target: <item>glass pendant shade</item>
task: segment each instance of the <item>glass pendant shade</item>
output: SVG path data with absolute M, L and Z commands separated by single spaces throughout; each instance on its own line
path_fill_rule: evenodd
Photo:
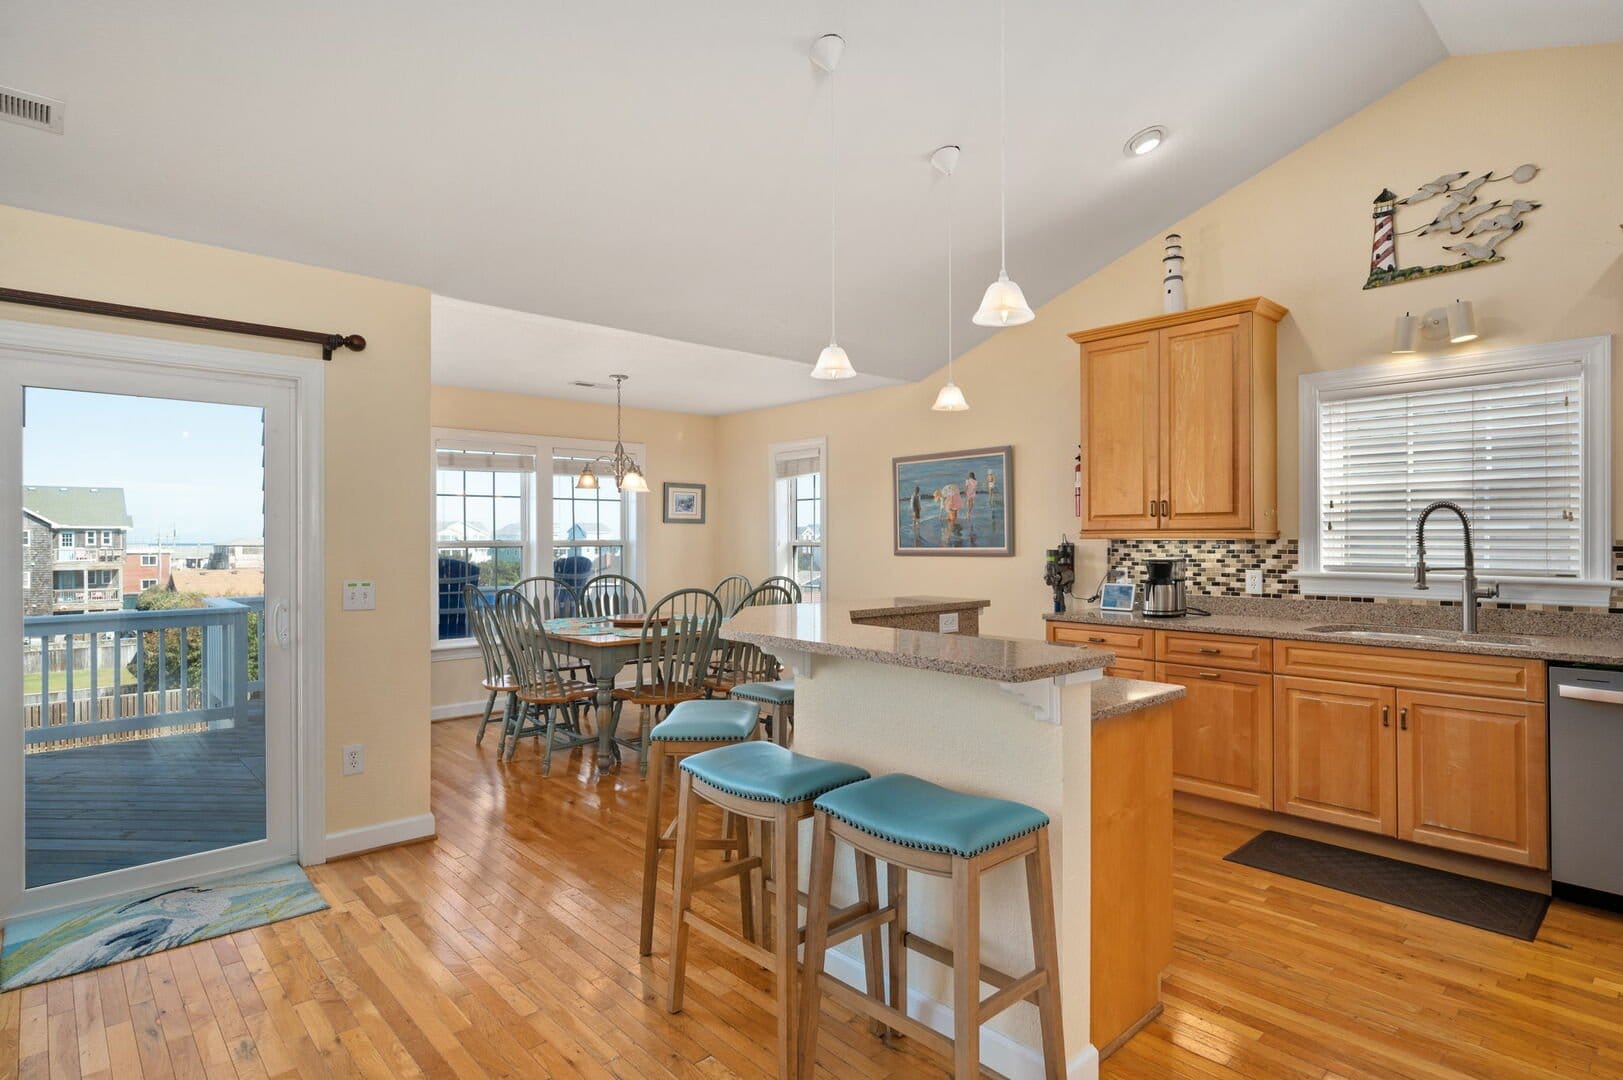
M 857 374 L 844 349 L 836 344 L 832 343 L 822 350 L 810 375 L 814 378 L 829 380 L 839 380 L 853 377 Z
M 576 489 L 596 489 L 599 485 L 598 479 L 590 464 L 584 466 L 575 483 Z
M 638 466 L 632 465 L 620 482 L 619 489 L 622 493 L 630 492 L 635 493 L 646 493 L 650 490 Z
M 932 411 L 951 412 L 967 411 L 969 406 L 961 389 L 954 382 L 949 381 L 940 389 L 932 407 Z
M 998 279 L 987 288 L 980 307 L 971 320 L 976 324 L 984 326 L 1003 327 L 1019 325 L 1033 321 L 1036 315 L 1028 305 L 1019 285 L 1008 278 L 1006 271 L 1000 271 Z

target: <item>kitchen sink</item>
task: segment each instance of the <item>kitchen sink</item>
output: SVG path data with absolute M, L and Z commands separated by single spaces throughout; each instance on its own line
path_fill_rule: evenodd
M 1520 636 L 1485 633 L 1467 634 L 1458 630 L 1435 628 L 1388 628 L 1359 624 L 1327 624 L 1306 627 L 1306 632 L 1364 637 L 1375 639 L 1446 642 L 1460 644 L 1472 643 L 1517 648 L 1534 648 L 1538 644 L 1535 640 Z

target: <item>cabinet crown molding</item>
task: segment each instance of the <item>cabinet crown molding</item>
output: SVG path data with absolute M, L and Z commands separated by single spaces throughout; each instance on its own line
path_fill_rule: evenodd
M 1245 313 L 1250 313 L 1277 323 L 1289 312 L 1287 308 L 1265 297 L 1253 297 L 1238 300 L 1079 331 L 1067 335 L 1073 342 L 1082 343 L 1134 333 L 1140 333 L 1212 318 Z

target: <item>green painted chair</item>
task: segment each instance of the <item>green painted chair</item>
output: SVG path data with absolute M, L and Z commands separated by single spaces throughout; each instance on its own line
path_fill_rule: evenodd
M 705 697 L 704 682 L 722 616 L 721 603 L 714 594 L 702 589 L 681 589 L 668 594 L 653 605 L 646 618 L 638 642 L 635 686 L 616 689 L 613 694 L 616 725 L 625 703 L 640 707 L 639 733 L 635 739 L 616 737 L 616 743 L 639 752 L 641 772 L 646 775 L 648 768 L 648 738 L 652 723 L 680 703 Z
M 722 641 L 718 647 L 721 651 L 721 659 L 715 673 L 706 683 L 711 694 L 724 694 L 738 700 L 750 701 L 771 711 L 771 730 L 774 741 L 783 746 L 788 746 L 793 718 L 793 680 L 780 680 L 781 667 L 777 659 L 753 643 Z M 794 595 L 780 582 L 788 579 L 779 578 L 764 583 L 750 592 L 740 604 L 738 611 L 757 606 L 795 604 Z M 788 686 L 788 693 L 763 691 L 763 687 L 779 687 Z
M 722 605 L 724 619 L 734 614 L 753 588 L 747 577 L 735 574 L 723 578 L 712 590 Z
M 792 578 L 784 575 L 778 575 L 769 578 L 762 582 L 762 586 L 771 585 L 781 587 L 791 595 L 793 603 L 803 603 L 803 594 L 801 585 Z
M 544 740 L 543 776 L 549 775 L 555 749 L 571 749 L 595 742 L 595 738 L 581 731 L 580 709 L 597 694 L 595 685 L 568 677 L 569 666 L 545 630 L 545 620 L 538 607 L 515 589 L 505 589 L 498 593 L 493 605 L 500 640 L 511 661 L 520 707 L 507 721 L 504 737 L 506 760 L 511 760 L 520 738 L 539 737 Z
M 625 615 L 642 614 L 647 611 L 647 599 L 640 585 L 631 578 L 616 574 L 600 574 L 589 579 L 580 587 L 581 615 L 588 618 L 609 618 Z
M 502 647 L 490 599 L 475 586 L 469 584 L 463 588 L 464 608 L 480 652 L 483 669 L 482 687 L 489 693 L 476 738 L 476 745 L 482 744 L 486 729 L 493 721 L 494 706 L 499 695 L 506 695 L 504 718 L 516 714 L 519 708 L 517 697 L 518 684 L 511 673 L 511 666 Z M 497 750 L 499 756 L 505 751 L 506 737 L 505 728 Z

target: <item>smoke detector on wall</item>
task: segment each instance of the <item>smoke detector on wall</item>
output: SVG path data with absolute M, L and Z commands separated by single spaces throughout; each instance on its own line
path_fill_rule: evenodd
M 0 119 L 57 134 L 63 133 L 64 103 L 41 95 L 9 87 L 0 86 Z

